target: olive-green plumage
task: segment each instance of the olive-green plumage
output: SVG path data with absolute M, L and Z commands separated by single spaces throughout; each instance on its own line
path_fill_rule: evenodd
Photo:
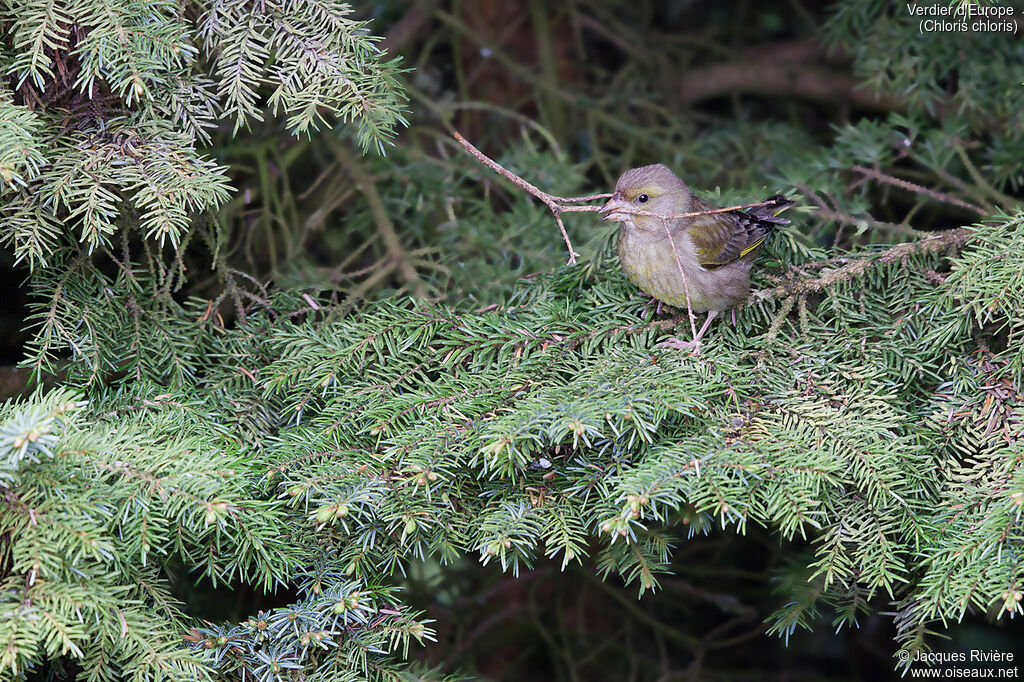
M 613 196 L 601 210 L 605 220 L 619 221 L 618 249 L 620 264 L 630 280 L 646 293 L 667 304 L 686 309 L 688 291 L 690 308 L 695 312 L 708 312 L 708 320 L 690 346 L 698 343 L 709 323 L 717 314 L 741 303 L 749 293 L 749 272 L 761 246 L 775 225 L 789 223 L 776 215 L 793 204 L 780 196 L 772 197 L 768 206 L 686 218 L 666 219 L 658 217 L 711 210 L 717 208 L 692 195 L 686 184 L 663 164 L 630 169 L 619 178 Z M 638 211 L 658 215 L 637 215 Z

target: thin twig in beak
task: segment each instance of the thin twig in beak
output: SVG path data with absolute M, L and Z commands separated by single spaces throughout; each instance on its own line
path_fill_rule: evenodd
M 628 219 L 627 217 L 629 208 L 629 204 L 621 199 L 613 198 L 599 209 L 598 213 L 602 216 L 602 221 L 619 221 Z

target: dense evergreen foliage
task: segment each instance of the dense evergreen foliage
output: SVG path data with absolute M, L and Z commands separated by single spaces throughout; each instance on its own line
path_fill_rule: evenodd
M 905 7 L 878 0 L 839 3 L 777 2 L 731 10 L 713 3 L 397 3 L 352 9 L 330 0 L 192 2 L 5 0 L 0 92 L 0 231 L 11 298 L 29 292 L 30 308 L 6 334 L 32 378 L 0 410 L 0 676 L 6 679 L 277 680 L 444 679 L 461 668 L 445 659 L 451 622 L 433 622 L 432 599 L 413 598 L 435 569 L 456 593 L 468 559 L 523 580 L 547 567 L 625 584 L 648 605 L 681 588 L 730 615 L 724 630 L 658 620 L 629 602 L 631 618 L 681 644 L 678 660 L 602 660 L 603 679 L 654 679 L 684 668 L 697 680 L 705 652 L 729 645 L 737 627 L 794 642 L 808 629 L 848 631 L 870 618 L 888 623 L 885 669 L 894 650 L 926 651 L 965 616 L 1001 624 L 1024 611 L 1024 470 L 1020 443 L 1024 349 L 1024 228 L 1020 64 L 1024 45 L 1008 33 L 919 34 Z M 570 267 L 549 212 L 463 155 L 446 130 L 457 126 L 530 182 L 561 196 L 606 191 L 623 168 L 664 161 L 711 201 L 737 205 L 780 190 L 801 204 L 758 261 L 751 298 L 733 320 L 715 323 L 699 356 L 657 347 L 660 338 L 688 327 L 685 310 L 658 312 L 617 269 L 613 228 L 586 214 L 565 219 L 583 258 Z M 762 541 L 778 559 L 756 569 L 778 583 L 771 603 L 676 582 L 677 557 L 706 537 Z M 544 673 L 547 679 L 596 679 L 576 651 Z M 389 50 L 412 56 L 404 73 L 359 20 L 375 10 Z M 250 601 L 232 610 L 209 605 L 234 594 Z M 498 678 L 484 655 L 465 667 Z M 420 643 L 428 663 L 408 662 Z

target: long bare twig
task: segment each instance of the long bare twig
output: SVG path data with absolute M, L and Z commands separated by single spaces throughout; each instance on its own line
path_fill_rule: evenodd
M 632 215 L 657 217 L 662 220 L 668 220 L 726 213 L 760 207 L 777 205 L 773 199 L 754 203 L 705 210 L 701 211 L 678 214 L 663 214 L 640 210 L 626 209 L 616 209 L 616 213 Z
M 696 341 L 697 333 L 694 313 L 692 308 L 690 292 L 688 284 L 688 279 L 686 275 L 674 240 L 672 236 L 668 220 L 666 217 L 661 220 L 662 225 L 670 244 L 678 270 L 682 278 L 686 300 L 687 314 L 690 326 L 692 338 Z M 699 348 L 694 348 L 695 352 L 699 352 Z
M 453 131 L 454 138 L 465 148 L 468 153 L 489 168 L 543 202 L 552 212 L 570 254 L 568 264 L 575 264 L 577 254 L 574 250 L 561 218 L 561 213 L 578 212 L 598 212 L 602 207 L 595 205 L 570 205 L 611 198 L 612 194 L 606 193 L 577 197 L 561 197 L 547 193 L 505 168 L 482 152 L 466 139 L 458 131 Z M 616 209 L 617 213 L 658 218 L 663 221 L 717 214 L 773 205 L 773 200 L 680 214 L 663 214 L 640 210 Z
M 561 218 L 561 212 L 596 212 L 601 207 L 595 206 L 568 206 L 564 204 L 577 203 L 609 198 L 612 194 L 600 194 L 581 197 L 560 197 L 546 193 L 514 173 L 508 170 L 489 157 L 484 154 L 458 132 L 454 131 L 453 136 L 472 156 L 485 165 L 543 202 L 552 212 L 569 252 L 568 265 L 574 264 L 577 256 Z

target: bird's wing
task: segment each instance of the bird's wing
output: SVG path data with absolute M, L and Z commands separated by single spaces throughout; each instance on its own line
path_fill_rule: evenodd
M 705 269 L 716 269 L 755 253 L 775 226 L 779 224 L 789 224 L 788 220 L 776 216 L 794 203 L 781 196 L 774 196 L 767 200 L 774 203 L 762 207 L 694 217 L 687 231 L 695 245 L 698 260 Z M 712 210 L 713 206 L 695 197 L 692 212 Z

